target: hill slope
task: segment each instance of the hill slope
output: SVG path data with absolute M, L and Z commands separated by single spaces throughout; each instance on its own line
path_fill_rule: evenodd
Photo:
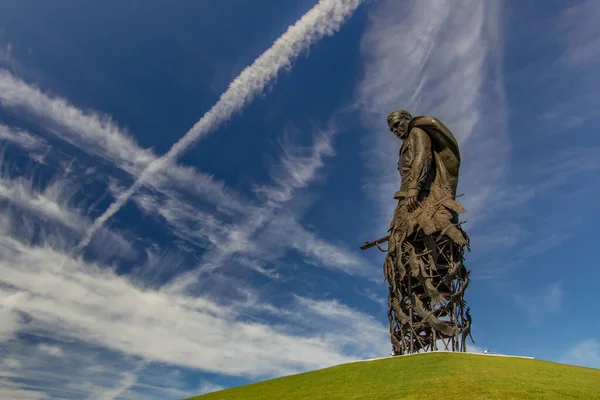
M 297 400 L 335 400 L 366 399 L 389 400 L 412 399 L 416 400 L 439 399 L 477 400 L 490 399 L 514 400 L 539 399 L 600 399 L 600 370 L 572 366 L 537 360 L 498 357 L 459 353 L 432 353 L 347 364 L 310 372 L 274 379 L 250 385 L 229 389 L 192 398 L 196 400 L 261 400 L 274 399 Z

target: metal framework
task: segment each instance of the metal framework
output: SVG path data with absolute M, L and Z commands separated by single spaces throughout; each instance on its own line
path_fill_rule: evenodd
M 436 251 L 428 250 L 431 236 L 416 232 L 404 242 L 400 254 L 390 253 L 379 246 L 389 239 L 389 236 L 360 246 L 364 250 L 376 245 L 381 251 L 388 252 L 384 265 L 384 275 L 389 284 L 388 307 L 389 326 L 394 355 L 410 354 L 422 351 L 433 351 L 440 350 L 466 352 L 466 338 L 470 335 L 471 321 L 470 308 L 465 305 L 464 294 L 469 284 L 470 271 L 464 267 L 464 246 L 457 245 L 451 238 L 440 232 L 433 235 Z M 399 264 L 396 259 L 399 255 Z

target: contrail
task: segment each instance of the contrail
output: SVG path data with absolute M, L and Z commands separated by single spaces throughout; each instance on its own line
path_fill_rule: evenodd
M 255 60 L 250 66 L 246 67 L 221 96 L 217 103 L 164 155 L 150 163 L 130 188 L 120 194 L 101 216 L 94 221 L 77 247 L 76 251 L 83 249 L 90 241 L 93 234 L 128 201 L 131 197 L 151 176 L 174 160 L 201 138 L 212 132 L 216 127 L 230 118 L 235 112 L 239 111 L 265 89 L 268 84 L 274 81 L 280 71 L 291 66 L 291 62 L 305 49 L 325 36 L 333 35 L 364 0 L 322 0 L 305 14 L 281 36 L 275 41 L 273 45 Z

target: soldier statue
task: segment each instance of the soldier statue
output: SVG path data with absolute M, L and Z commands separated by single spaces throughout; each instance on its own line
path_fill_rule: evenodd
M 362 245 L 362 250 L 375 246 L 387 253 L 384 265 L 384 275 L 389 284 L 388 313 L 393 353 L 397 355 L 425 351 L 439 350 L 441 346 L 450 351 L 466 351 L 465 338 L 470 334 L 471 316 L 465 317 L 466 302 L 462 299 L 469 282 L 469 272 L 464 265 L 464 249 L 469 250 L 469 240 L 457 216 L 466 211 L 456 198 L 460 160 L 458 144 L 451 131 L 436 118 L 429 116 L 412 117 L 408 111 L 398 110 L 392 112 L 386 119 L 391 132 L 402 141 L 399 156 L 398 168 L 401 180 L 400 190 L 393 197 L 398 201 L 390 227 L 388 236 Z M 380 244 L 388 241 L 388 250 L 381 249 Z

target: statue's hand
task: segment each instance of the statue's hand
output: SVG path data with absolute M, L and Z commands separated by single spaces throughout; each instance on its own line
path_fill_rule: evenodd
M 418 198 L 419 190 L 417 189 L 408 189 L 406 199 L 407 211 L 412 212 L 417 208 L 418 204 Z

